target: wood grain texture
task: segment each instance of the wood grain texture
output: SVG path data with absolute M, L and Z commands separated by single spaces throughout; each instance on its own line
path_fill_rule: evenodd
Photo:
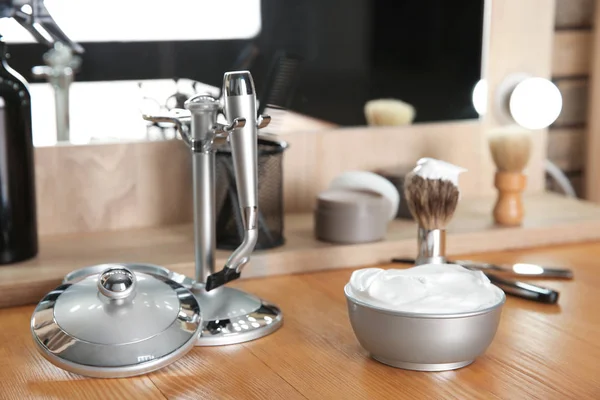
M 376 171 L 400 165 L 413 164 L 421 157 L 430 157 L 439 158 L 465 167 L 469 171 L 461 175 L 461 194 L 466 198 L 493 194 L 494 169 L 483 166 L 482 156 L 487 159 L 489 151 L 486 141 L 480 151 L 483 155 L 474 150 L 480 147 L 483 134 L 481 122 L 475 120 L 447 123 L 427 123 L 396 127 L 360 127 L 311 132 L 299 132 L 281 137 L 291 144 L 284 157 L 284 188 L 285 208 L 287 212 L 313 212 L 315 199 L 319 192 L 327 188 L 335 177 L 345 171 L 354 170 Z M 533 150 L 527 169 L 529 177 L 527 192 L 534 193 L 542 191 L 544 187 L 544 178 L 543 165 L 546 155 L 546 131 L 535 131 L 532 136 Z
M 586 148 L 585 183 L 584 187 L 586 199 L 596 202 L 600 202 L 600 115 L 597 111 L 600 106 L 600 50 L 600 29 L 595 29 L 593 37 L 593 48 L 595 49 L 592 56 L 589 89 L 588 114 L 586 135 L 585 138 Z M 595 26 L 600 27 L 600 6 L 595 8 L 594 19 Z
M 591 55 L 593 53 L 592 40 L 592 32 L 588 30 L 563 30 L 555 32 L 554 41 L 552 56 L 552 76 L 556 78 L 561 77 L 586 76 L 590 73 Z
M 552 127 L 567 127 L 580 126 L 586 123 L 588 111 L 588 79 L 577 78 L 573 79 L 561 79 L 554 81 L 559 89 L 563 98 L 563 106 L 560 114 L 556 121 L 552 124 Z
M 582 28 L 589 28 L 593 26 L 593 16 L 596 0 L 556 0 L 556 7 L 555 26 L 557 29 Z
M 597 261 L 600 256 L 600 242 L 513 252 L 461 255 L 462 258 L 500 263 L 531 262 L 573 269 L 575 277 L 572 281 L 531 281 L 561 292 L 558 305 L 544 305 L 512 297 L 507 298 L 496 337 L 486 353 L 469 366 L 455 371 L 428 373 L 396 369 L 373 361 L 359 345 L 349 323 L 343 289 L 353 271 L 347 269 L 325 272 L 240 281 L 231 284 L 280 305 L 285 315 L 284 326 L 272 335 L 241 345 L 213 348 L 196 348 L 171 366 L 143 377 L 114 380 L 86 379 L 63 371 L 46 362 L 35 350 L 28 327 L 32 306 L 0 310 L 0 337 L 3 342 L 0 352 L 3 362 L 0 366 L 0 399 L 74 398 L 99 399 L 115 398 L 220 399 L 399 399 L 511 399 L 532 398 L 555 399 L 596 399 L 600 397 L 600 376 L 598 372 L 600 325 L 600 313 L 591 312 L 600 300 L 600 278 Z M 398 268 L 402 266 L 388 264 L 381 267 Z
M 39 258 L 0 268 L 0 307 L 37 303 L 43 296 L 60 283 L 64 276 L 75 269 L 90 265 L 117 262 L 130 262 L 158 264 L 189 276 L 194 276 L 193 231 L 190 225 L 115 232 L 60 235 L 43 238 Z M 510 228 L 494 226 L 491 213 L 496 198 L 462 199 L 448 230 L 447 247 L 448 254 L 517 249 L 545 245 L 600 239 L 600 207 L 574 199 L 552 194 L 525 195 L 525 216 L 523 226 Z M 243 278 L 261 277 L 315 271 L 381 263 L 394 257 L 414 257 L 416 250 L 416 226 L 412 221 L 396 220 L 389 224 L 385 240 L 348 246 L 318 241 L 314 238 L 313 214 L 290 214 L 285 221 L 286 245 L 270 250 L 254 252 L 250 264 L 244 269 Z M 217 267 L 223 266 L 231 252 L 216 251 Z
M 191 172 L 189 150 L 179 141 L 164 141 L 36 148 L 36 183 L 38 190 L 39 229 L 41 234 L 53 234 L 106 231 L 160 226 L 191 222 L 192 218 Z M 470 170 L 460 178 L 463 197 L 473 197 L 492 192 L 493 172 L 481 167 L 479 158 L 472 156 L 482 137 L 480 121 L 462 122 L 419 124 L 401 127 L 378 128 L 362 127 L 291 133 L 279 137 L 290 145 L 283 155 L 284 202 L 286 212 L 311 212 L 317 195 L 338 174 L 347 170 L 365 169 L 374 171 L 400 164 L 413 163 L 421 156 L 436 157 L 465 166 Z M 528 165 L 529 179 L 528 190 L 533 193 L 543 190 L 543 162 L 546 152 L 545 135 L 537 131 L 533 137 L 533 154 Z M 481 149 L 488 154 L 488 147 Z
M 39 147 L 35 149 L 38 223 L 39 234 L 49 234 L 114 230 L 188 222 L 191 218 L 191 178 L 188 149 L 179 141 L 139 142 L 69 146 Z
M 242 399 L 279 399 L 292 400 L 305 398 L 297 390 L 278 374 L 277 370 L 270 367 L 242 345 L 233 345 L 222 347 L 197 347 L 181 360 L 151 375 L 151 380 L 168 399 L 229 399 L 233 400 Z M 267 342 L 270 337 L 264 338 Z
M 555 128 L 549 130 L 548 141 L 548 158 L 562 170 L 569 172 L 582 170 L 585 162 L 584 157 L 584 142 L 585 128 Z
M 137 398 L 152 399 L 166 399 L 148 377 L 141 377 L 124 380 L 92 380 L 68 373 L 51 365 L 42 357 L 38 353 L 30 333 L 30 319 L 33 312 L 33 307 L 21 307 L 0 311 L 0 342 L 0 358 L 6 361 L 0 369 L 0 399 L 4 400 L 21 399 L 65 399 L 74 400 L 94 398 L 113 399 Z
M 337 124 L 327 121 L 302 114 L 297 113 L 289 110 L 275 109 L 267 107 L 264 113 L 272 117 L 271 123 L 260 131 L 266 133 L 280 135 L 292 134 L 298 132 L 312 132 L 322 130 L 329 130 L 339 127 Z

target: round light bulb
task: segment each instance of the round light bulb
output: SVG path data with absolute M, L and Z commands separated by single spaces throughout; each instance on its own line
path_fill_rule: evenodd
M 510 95 L 509 104 L 510 113 L 517 124 L 527 129 L 542 129 L 547 127 L 557 119 L 562 109 L 562 97 L 558 88 L 550 81 L 546 79 L 537 77 L 534 77 L 525 79 L 518 83 Z
M 484 79 L 480 79 L 474 87 L 472 94 L 472 100 L 473 106 L 476 111 L 480 116 L 485 116 L 487 109 L 487 96 L 488 92 L 487 83 Z

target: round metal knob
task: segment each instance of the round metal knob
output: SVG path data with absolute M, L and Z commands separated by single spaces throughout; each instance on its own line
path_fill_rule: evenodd
M 98 282 L 98 289 L 103 295 L 111 299 L 122 299 L 131 295 L 135 289 L 136 283 L 136 278 L 134 273 L 126 267 L 118 265 L 116 265 L 103 271 L 100 275 Z
M 204 94 L 199 94 L 190 98 L 185 102 L 184 107 L 194 113 L 205 111 L 217 111 L 220 107 L 219 103 L 216 99 L 211 96 Z

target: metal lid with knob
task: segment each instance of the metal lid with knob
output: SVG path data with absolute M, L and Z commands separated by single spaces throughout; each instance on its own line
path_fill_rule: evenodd
M 134 272 L 123 265 L 107 265 L 102 273 L 89 276 L 77 282 L 63 284 L 45 296 L 35 309 L 31 321 L 31 331 L 39 350 L 46 359 L 63 369 L 86 376 L 109 378 L 134 376 L 153 371 L 172 363 L 187 353 L 195 344 L 202 322 L 198 302 L 188 289 L 164 276 Z

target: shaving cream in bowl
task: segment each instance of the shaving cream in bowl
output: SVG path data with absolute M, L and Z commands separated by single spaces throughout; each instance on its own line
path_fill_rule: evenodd
M 397 269 L 383 270 L 374 267 L 355 271 L 345 289 L 351 325 L 359 342 L 375 360 L 400 368 L 425 371 L 438 371 L 460 368 L 470 364 L 488 348 L 494 337 L 500 320 L 501 310 L 505 300 L 503 291 L 491 284 L 481 271 L 471 271 L 457 265 L 445 264 L 429 264 L 403 270 Z

